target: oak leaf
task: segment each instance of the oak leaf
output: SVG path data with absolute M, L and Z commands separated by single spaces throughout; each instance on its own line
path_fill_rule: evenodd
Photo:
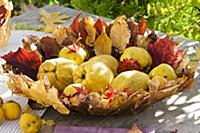
M 50 13 L 43 9 L 41 9 L 40 12 L 39 12 L 41 16 L 40 21 L 44 23 L 46 26 L 44 30 L 46 32 L 52 32 L 52 31 L 55 27 L 56 24 L 64 23 L 64 20 L 70 18 L 70 16 L 62 15 L 61 16 L 61 12 L 52 12 Z
M 117 18 L 116 18 L 111 28 L 110 32 L 110 36 L 112 40 L 113 44 L 113 46 L 119 49 L 121 53 L 122 52 L 126 49 L 126 47 L 129 42 L 129 40 L 131 36 L 130 31 L 128 26 L 127 21 L 125 16 L 121 16 Z
M 107 32 L 102 32 L 102 33 L 97 39 L 95 42 L 94 48 L 95 52 L 96 55 L 105 54 L 111 54 L 112 50 L 112 41 L 108 36 L 106 33 Z

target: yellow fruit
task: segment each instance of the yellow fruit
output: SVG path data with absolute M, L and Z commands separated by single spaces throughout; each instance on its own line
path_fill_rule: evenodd
M 100 55 L 93 57 L 89 59 L 89 62 L 94 61 L 102 62 L 103 63 L 112 70 L 112 71 L 115 75 L 117 72 L 118 62 L 113 56 L 104 54 L 105 55 Z
M 21 106 L 17 103 L 13 101 L 9 101 L 9 102 L 4 103 L 2 107 L 4 113 L 5 119 L 10 120 L 15 120 L 20 116 L 21 112 Z
M 93 92 L 100 92 L 104 91 L 107 87 L 112 81 L 114 77 L 114 75 L 113 73 L 104 63 L 95 61 L 96 62 L 91 62 L 89 61 L 82 64 L 75 70 L 74 75 L 74 83 L 80 83 L 84 86 L 89 89 Z
M 62 51 L 60 51 L 58 56 L 61 57 L 71 60 L 75 62 L 79 65 L 79 64 L 83 63 L 87 55 L 87 52 L 81 47 L 77 48 L 77 51 L 74 51 L 74 52 L 69 49 L 71 48 L 72 50 L 73 46 L 74 45 L 69 45 L 69 48 L 65 47 L 60 50 Z M 76 47 L 78 47 L 77 45 Z
M 38 75 L 37 73 L 37 78 L 40 79 L 44 78 L 44 76 L 47 76 L 51 85 L 54 85 L 56 89 L 57 88 L 59 92 L 62 92 L 66 86 L 73 82 L 73 76 L 74 70 L 79 66 L 76 63 L 70 60 L 63 58 L 54 58 L 56 59 L 51 59 L 47 60 L 43 63 L 40 65 Z
M 82 87 L 82 85 L 80 84 L 72 84 L 70 85 L 69 85 L 65 88 L 63 92 L 65 96 L 72 96 L 78 92 L 76 89 L 76 88 L 73 87 Z
M 149 76 L 145 73 L 135 70 L 130 70 L 132 71 L 126 71 L 121 73 L 113 80 L 111 84 L 113 88 L 117 90 L 118 91 L 124 91 L 124 89 L 131 89 L 136 91 L 140 89 L 142 89 L 146 90 L 148 87 Z
M 24 113 L 21 117 L 19 122 L 21 130 L 25 133 L 37 133 L 39 132 L 42 125 L 42 120 L 37 115 L 28 113 Z
M 163 63 L 161 64 L 160 65 L 156 67 L 152 70 L 151 71 L 149 74 L 150 77 L 152 78 L 156 76 L 161 76 L 168 79 L 169 80 L 174 80 L 178 77 L 177 76 L 174 70 L 170 65 Z
M 5 119 L 3 110 L 0 106 L 0 123 Z
M 146 68 L 151 66 L 152 62 L 152 59 L 150 55 L 144 48 L 136 47 L 130 47 L 128 48 L 127 48 L 121 56 L 120 59 L 120 61 L 123 61 L 125 59 L 134 59 L 139 63 L 142 68 Z

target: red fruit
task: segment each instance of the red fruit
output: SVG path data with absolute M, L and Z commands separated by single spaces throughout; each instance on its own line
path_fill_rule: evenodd
M 150 54 L 152 58 L 153 62 L 152 67 L 155 67 L 162 63 L 166 63 L 170 65 L 174 68 L 176 68 L 178 64 L 179 63 L 181 62 L 183 55 L 183 51 L 177 49 L 176 43 L 172 41 L 169 37 L 165 37 L 167 38 L 157 39 L 157 41 L 155 42 L 150 42 L 148 45 L 148 51 Z
M 140 65 L 136 60 L 132 59 L 126 59 L 124 60 L 119 62 L 117 70 L 118 74 L 119 73 L 130 70 L 137 70 L 141 71 L 142 70 Z

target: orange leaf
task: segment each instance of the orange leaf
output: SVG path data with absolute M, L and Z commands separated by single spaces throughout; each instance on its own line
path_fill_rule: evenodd
M 79 31 L 79 25 L 80 13 L 79 13 L 73 21 L 71 25 L 70 24 L 70 28 L 73 30 L 71 31 L 74 31 L 77 35 Z
M 138 34 L 144 35 L 145 32 L 147 28 L 147 23 L 145 19 L 144 18 L 143 16 L 139 24 Z

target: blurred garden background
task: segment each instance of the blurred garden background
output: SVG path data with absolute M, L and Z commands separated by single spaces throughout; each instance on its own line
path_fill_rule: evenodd
M 148 28 L 158 30 L 165 33 L 170 34 L 176 35 L 190 39 L 200 41 L 200 0 L 12 0 L 14 5 L 14 9 L 13 16 L 21 14 L 28 11 L 48 5 L 58 5 L 72 8 L 80 10 L 94 14 L 114 19 L 116 17 L 120 15 L 125 15 L 128 17 L 135 16 L 136 21 L 143 16 L 145 17 L 148 22 Z

